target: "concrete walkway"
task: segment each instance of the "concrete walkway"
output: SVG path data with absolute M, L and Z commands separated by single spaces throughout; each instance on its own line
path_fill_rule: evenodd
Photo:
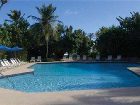
M 33 69 L 29 68 L 27 67 L 29 67 L 35 64 L 36 63 L 25 63 L 27 64 L 17 66 L 17 67 L 6 69 L 8 70 L 3 70 L 1 73 L 5 76 L 10 76 L 15 75 L 28 73 L 32 73 L 33 71 Z
M 36 93 L 25 93 L 11 90 L 1 89 L 0 90 L 0 105 L 140 105 L 140 87 L 138 88 L 128 88 L 116 89 L 98 90 L 73 91 L 59 92 L 54 92 Z
M 129 70 L 135 73 L 140 76 L 140 67 L 128 67 Z

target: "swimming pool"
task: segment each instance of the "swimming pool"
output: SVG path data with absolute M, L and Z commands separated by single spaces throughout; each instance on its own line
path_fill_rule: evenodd
M 0 79 L 0 87 L 4 88 L 13 89 L 26 92 L 36 92 L 55 91 L 74 90 L 81 90 L 98 89 L 111 88 L 130 87 L 135 87 L 140 86 L 140 77 L 127 69 L 127 67 L 135 67 L 140 66 L 140 64 L 120 63 L 52 63 L 48 64 L 37 64 L 31 67 L 34 69 L 34 75 L 32 74 L 28 74 L 11 77 L 9 77 L 10 83 L 6 78 Z

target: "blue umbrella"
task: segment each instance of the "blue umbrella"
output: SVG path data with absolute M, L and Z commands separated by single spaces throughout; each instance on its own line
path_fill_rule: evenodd
M 14 52 L 19 51 L 23 50 L 24 49 L 17 46 L 16 46 L 12 48 L 8 51 L 16 51 Z
M 3 45 L 0 45 L 0 51 L 9 51 L 11 48 L 8 47 Z
M 17 46 L 14 47 L 9 49 L 10 52 L 14 52 L 16 58 L 16 52 L 23 50 L 24 49 Z

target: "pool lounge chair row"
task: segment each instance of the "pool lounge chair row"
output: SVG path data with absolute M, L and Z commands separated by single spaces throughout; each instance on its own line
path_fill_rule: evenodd
M 112 58 L 112 55 L 108 55 L 108 56 L 106 60 L 113 60 L 113 56 Z M 121 55 L 118 55 L 114 60 L 120 60 L 122 59 Z
M 121 60 L 122 58 L 122 56 L 121 55 L 117 55 L 117 57 L 115 58 L 112 57 L 112 55 L 108 55 L 107 58 L 108 59 L 104 59 L 108 61 L 115 60 Z M 98 55 L 97 60 L 100 60 L 100 56 L 99 57 Z
M 104 60 L 108 61 L 117 60 L 118 61 L 122 59 L 121 55 L 117 55 L 117 57 L 113 59 L 112 55 L 108 55 L 106 59 Z M 97 60 L 101 60 L 101 59 L 100 55 L 97 55 L 95 59 L 95 60 L 99 61 Z
M 20 65 L 25 64 L 25 63 L 21 61 L 17 58 L 10 58 L 10 60 L 4 59 L 0 60 L 0 71 L 3 70 L 10 68 L 16 67 Z
M 117 57 L 115 58 L 112 57 L 112 55 L 108 55 L 106 59 L 104 60 L 108 61 L 117 60 L 118 61 L 122 59 L 121 55 L 117 55 Z M 101 59 L 100 55 L 97 55 L 95 59 L 95 60 L 99 61 L 97 60 L 101 60 Z
M 37 62 L 35 61 L 40 62 L 41 62 L 41 56 L 38 56 L 36 60 L 35 57 L 31 57 L 30 62 Z
M 95 58 L 89 57 L 88 57 L 85 55 L 84 54 L 82 58 L 79 57 L 81 56 L 77 56 L 76 60 L 88 60 L 92 61 L 90 60 L 100 61 L 101 60 L 101 56 L 100 55 L 96 55 L 96 57 Z M 112 55 L 108 55 L 108 57 L 104 60 L 109 61 L 116 60 L 117 61 L 122 60 L 122 56 L 121 55 L 117 55 L 117 57 L 115 58 L 112 57 Z M 69 59 L 73 59 L 71 55 L 69 58 Z

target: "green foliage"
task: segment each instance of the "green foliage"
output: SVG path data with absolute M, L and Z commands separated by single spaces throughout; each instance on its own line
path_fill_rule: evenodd
M 28 31 L 29 24 L 27 20 L 22 17 L 25 15 L 21 16 L 21 12 L 16 10 L 12 10 L 14 11 L 11 11 L 10 15 L 9 13 L 8 15 L 10 19 L 11 20 L 6 20 L 5 24 L 4 25 L 5 31 L 6 29 L 9 33 L 10 37 L 11 46 L 16 46 L 16 45 L 26 48 L 28 46 L 26 42 L 28 41 L 28 37 L 27 36 L 29 32 Z
M 102 54 L 100 55 L 106 56 L 110 54 L 115 56 L 119 54 L 124 55 L 122 56 L 133 57 L 140 57 L 140 47 L 137 45 L 140 45 L 140 14 L 138 12 L 134 13 L 136 12 L 132 13 L 131 12 L 131 17 L 122 18 L 122 17 L 117 18 L 118 22 L 119 20 L 120 25 L 116 27 L 114 26 L 108 28 L 104 27 L 103 27 L 96 33 L 97 37 L 96 44 L 98 51 Z
M 38 21 L 41 26 L 42 30 L 42 33 L 45 39 L 46 49 L 47 47 L 46 54 L 46 59 L 48 56 L 49 51 L 48 53 L 49 47 L 49 39 L 51 36 L 52 34 L 53 36 L 53 24 L 57 21 L 59 20 L 57 20 L 58 16 L 55 15 L 55 13 L 56 7 L 53 7 L 52 4 L 51 4 L 47 6 L 45 4 L 40 7 L 36 7 L 37 10 L 40 16 L 40 17 L 33 16 L 29 16 Z
M 32 25 L 31 25 L 29 29 L 30 33 L 29 36 L 30 34 L 30 38 L 28 38 L 33 40 L 30 42 L 30 46 L 38 46 L 44 44 L 45 44 L 45 39 L 42 31 L 42 27 L 41 24 L 37 23 L 36 23 Z
M 38 14 L 39 12 L 39 17 L 33 16 L 29 16 L 36 20 L 38 22 L 31 25 L 29 23 L 25 17 L 24 18 L 25 14 L 22 14 L 21 11 L 15 10 L 11 10 L 8 14 L 9 20 L 5 20 L 5 21 L 0 27 L 0 44 L 6 45 L 9 46 L 16 46 L 23 47 L 25 52 L 18 56 L 26 57 L 30 58 L 30 56 L 36 56 L 40 55 L 43 56 L 44 61 L 47 57 L 52 58 L 47 60 L 62 58 L 64 53 L 67 52 L 71 54 L 75 53 L 81 55 L 87 55 L 92 57 L 96 57 L 94 56 L 99 53 L 103 56 L 111 55 L 115 56 L 117 55 L 121 55 L 129 57 L 140 57 L 140 14 L 137 12 L 133 12 L 132 11 L 131 16 L 123 18 L 122 17 L 118 17 L 117 19 L 120 24 L 119 26 L 103 27 L 99 29 L 100 30 L 95 33 L 97 38 L 95 42 L 92 39 L 93 35 L 92 33 L 88 34 L 87 34 L 82 30 L 80 29 L 74 30 L 72 26 L 66 26 L 62 24 L 61 23 L 58 19 L 58 16 L 55 15 L 56 7 L 55 7 L 51 4 L 47 6 L 45 5 L 40 6 L 42 7 L 36 7 Z M 7 3 L 7 0 L 0 0 L 1 6 L 6 3 Z M 92 49 L 94 50 L 91 54 L 90 50 Z M 7 56 L 5 52 L 4 53 L 4 57 L 6 57 Z M 44 54 L 45 52 L 45 56 L 44 58 Z
M 6 45 L 10 47 L 16 46 L 23 47 L 25 51 L 28 48 L 29 44 L 30 40 L 31 41 L 28 36 L 29 36 L 29 32 L 28 27 L 29 29 L 29 24 L 27 20 L 23 17 L 24 15 L 22 16 L 21 12 L 16 10 L 11 11 L 8 15 L 9 17 L 9 20 L 6 20 L 2 26 L 0 28 L 0 44 Z
M 8 32 L 8 28 L 6 24 L 6 23 L 1 27 L 0 28 L 0 43 L 4 45 L 8 45 L 7 46 L 11 45 L 11 35 L 9 31 Z
M 56 7 L 53 7 L 52 4 L 48 5 L 49 6 L 43 5 L 42 6 L 36 8 L 40 16 L 39 17 L 33 16 L 29 16 L 38 21 L 37 22 L 31 25 L 30 25 L 26 18 L 24 18 L 25 14 L 22 15 L 21 11 L 15 10 L 11 10 L 9 14 L 8 13 L 9 20 L 6 20 L 4 24 L 0 27 L 0 44 L 3 44 L 9 46 L 16 46 L 23 47 L 24 49 L 23 53 L 21 53 L 17 56 L 23 58 L 27 57 L 29 60 L 31 56 L 37 56 L 41 55 L 45 62 L 47 57 L 51 58 L 46 60 L 58 59 L 57 60 L 63 57 L 64 53 L 67 52 L 70 54 L 76 53 L 82 56 L 83 55 L 88 55 L 90 54 L 90 50 L 93 45 L 93 41 L 91 39 L 92 36 L 89 37 L 82 29 L 74 30 L 72 26 L 64 26 L 61 22 L 57 20 L 58 16 L 55 15 L 55 13 Z M 44 53 L 46 54 L 44 57 Z
M 90 50 L 93 45 L 93 41 L 88 37 L 87 36 L 85 32 L 79 29 L 80 30 L 73 30 L 73 27 L 71 26 L 67 27 L 61 24 L 58 24 L 56 28 L 56 32 L 54 36 L 51 38 L 50 39 L 50 44 L 49 42 L 50 48 L 51 50 L 49 55 L 53 54 L 53 52 L 57 59 L 58 58 L 62 58 L 64 53 L 67 52 L 70 54 L 75 53 L 79 54 L 80 55 L 88 55 L 90 52 Z
M 88 55 L 90 52 L 90 50 L 93 45 L 93 41 L 91 40 L 90 39 L 86 34 L 85 32 L 79 29 L 80 30 L 75 30 L 74 33 L 74 39 L 73 37 L 74 41 L 74 45 L 75 51 L 76 52 L 80 55 L 82 56 L 83 55 Z

